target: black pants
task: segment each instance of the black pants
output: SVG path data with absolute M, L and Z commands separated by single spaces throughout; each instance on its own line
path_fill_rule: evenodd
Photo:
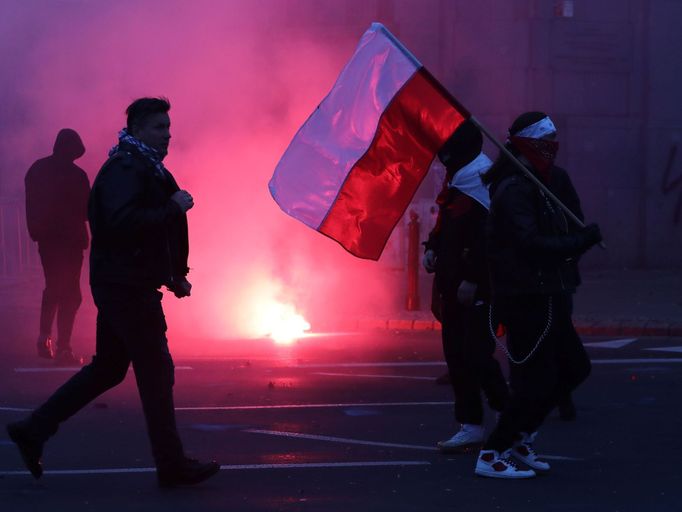
M 523 364 L 510 363 L 510 400 L 484 447 L 502 452 L 510 448 L 520 432 L 532 433 L 539 429 L 545 418 L 561 398 L 565 397 L 588 377 L 591 369 L 591 363 L 571 321 L 571 295 L 559 294 L 552 296 L 552 322 L 548 334 L 531 358 Z M 548 296 L 525 296 L 496 302 L 495 313 L 506 326 L 508 334 L 508 348 L 516 361 L 524 358 L 533 348 L 547 324 Z
M 488 304 L 476 306 L 461 306 L 456 298 L 447 294 L 442 297 L 441 309 L 442 317 L 442 339 L 444 353 L 455 398 L 455 419 L 460 423 L 481 424 L 483 420 L 483 410 L 481 391 L 485 394 L 489 405 L 492 409 L 500 411 L 505 407 L 508 397 L 507 385 L 499 365 L 493 356 L 495 345 L 488 328 Z
M 154 458 L 158 467 L 171 466 L 184 457 L 182 445 L 177 432 L 173 400 L 174 366 L 167 344 L 165 319 L 161 305 L 162 294 L 158 290 L 108 286 L 104 287 L 93 287 L 93 296 L 98 310 L 96 340 L 96 354 L 90 364 L 84 367 L 60 388 L 40 407 L 33 413 L 33 422 L 46 439 L 57 430 L 58 425 L 77 412 L 99 395 L 123 381 L 130 363 L 132 363 L 143 408 Z
M 45 279 L 45 286 L 42 296 L 40 320 L 40 337 L 50 337 L 55 316 L 57 316 L 57 350 L 70 350 L 70 343 L 75 317 L 82 300 L 80 285 L 80 278 L 83 259 L 83 250 L 79 247 L 65 245 L 54 243 L 42 243 L 38 246 Z

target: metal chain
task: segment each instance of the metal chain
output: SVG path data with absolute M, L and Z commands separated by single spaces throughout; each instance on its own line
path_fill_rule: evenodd
M 493 327 L 492 317 L 493 307 L 492 302 L 489 306 L 489 329 L 492 337 L 500 348 L 506 355 L 510 362 L 519 365 L 524 363 L 529 360 L 539 347 L 541 343 L 549 333 L 552 323 L 552 313 L 553 309 L 552 304 L 552 296 L 550 295 L 548 299 L 547 322 L 546 326 L 532 350 L 521 360 L 515 360 L 505 345 L 500 342 Z

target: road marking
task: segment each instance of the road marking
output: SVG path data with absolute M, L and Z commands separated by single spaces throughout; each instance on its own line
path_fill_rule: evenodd
M 314 375 L 330 376 L 349 377 L 376 378 L 401 379 L 423 380 L 434 381 L 437 377 L 412 376 L 400 375 L 391 375 L 369 374 L 355 374 L 343 373 L 321 372 L 315 372 Z
M 349 444 L 354 444 L 385 447 L 400 448 L 431 451 L 437 451 L 437 447 L 428 446 L 380 442 L 370 441 L 348 438 L 335 437 L 319 435 L 307 434 L 291 432 L 253 429 L 247 429 L 243 432 L 276 436 L 305 439 L 331 442 Z
M 452 406 L 454 402 L 448 401 L 440 401 L 436 402 L 393 402 L 371 403 L 347 403 L 295 404 L 273 405 L 228 406 L 209 406 L 187 407 L 176 407 L 175 411 L 220 411 L 243 410 L 285 409 L 331 408 L 368 407 L 412 406 L 438 406 L 445 405 Z
M 354 368 L 377 367 L 421 367 L 446 366 L 445 361 L 429 361 L 427 362 L 378 362 L 356 363 L 329 363 L 299 364 L 293 365 L 293 367 L 300 368 Z
M 315 469 L 326 468 L 330 469 L 341 468 L 376 467 L 417 466 L 431 465 L 430 461 L 359 461 L 357 462 L 300 463 L 270 464 L 221 465 L 221 470 L 259 470 L 282 469 Z M 155 473 L 156 469 L 152 467 L 145 467 L 143 468 L 126 468 L 92 469 L 54 470 L 45 471 L 45 475 L 63 476 L 68 475 L 100 475 L 146 473 Z M 0 471 L 0 477 L 11 476 L 27 476 L 31 474 L 27 471 Z
M 639 359 L 593 359 L 590 361 L 594 364 L 653 364 L 666 363 L 677 364 L 682 363 L 682 358 L 641 358 Z
M 627 339 L 621 339 L 602 342 L 596 342 L 584 343 L 584 347 L 585 346 L 600 348 L 609 348 L 618 349 L 637 341 L 637 338 L 631 338 Z
M 644 350 L 652 351 L 671 352 L 675 352 L 679 353 L 682 352 L 682 346 L 676 346 L 672 347 L 662 347 L 648 348 Z
M 76 372 L 83 368 L 81 367 L 35 367 L 33 368 L 30 367 L 26 368 L 14 368 L 14 373 L 46 373 L 69 372 Z M 176 366 L 174 370 L 193 370 L 193 367 L 187 366 Z
M 0 411 L 7 412 L 27 412 L 33 410 L 28 408 L 6 407 L 0 407 Z

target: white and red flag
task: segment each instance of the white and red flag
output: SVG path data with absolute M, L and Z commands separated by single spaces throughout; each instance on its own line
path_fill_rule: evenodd
M 335 240 L 355 256 L 375 260 L 379 258 L 392 231 L 409 204 L 438 150 L 464 120 L 471 116 L 397 39 L 382 24 L 374 23 L 361 39 L 354 54 L 341 73 L 332 89 L 296 134 L 279 162 L 269 183 L 270 192 L 283 211 L 323 234 Z

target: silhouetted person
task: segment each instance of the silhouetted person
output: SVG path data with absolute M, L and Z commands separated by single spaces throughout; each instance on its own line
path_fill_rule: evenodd
M 193 199 L 187 191 L 181 190 L 162 162 L 167 153 L 170 136 L 169 102 L 161 98 L 141 98 L 127 108 L 127 127 L 119 133 L 119 146 L 114 147 L 93 184 L 88 212 L 92 235 L 90 262 L 90 280 L 93 297 L 97 308 L 96 354 L 91 363 L 83 368 L 26 419 L 9 425 L 7 429 L 11 439 L 17 444 L 25 463 L 35 478 L 42 475 L 41 457 L 44 443 L 57 431 L 59 425 L 104 392 L 122 382 L 132 361 L 156 465 L 159 484 L 163 486 L 189 485 L 199 483 L 218 472 L 220 466 L 215 462 L 203 464 L 185 457 L 176 426 L 173 398 L 174 368 L 165 333 L 166 325 L 159 288 L 164 285 L 179 298 L 190 295 L 191 286 L 187 279 L 188 236 L 186 212 L 193 207 Z
M 451 438 L 437 443 L 441 452 L 454 452 L 481 445 L 484 440 L 482 391 L 493 410 L 502 411 L 508 399 L 507 386 L 498 362 L 494 359 L 495 343 L 489 332 L 488 317 L 490 289 L 485 253 L 485 229 L 490 201 L 488 190 L 481 180 L 481 175 L 493 163 L 481 152 L 483 142 L 481 133 L 470 121 L 466 121 L 454 133 L 438 154 L 447 170 L 444 186 L 437 199 L 439 212 L 436 225 L 425 244 L 424 267 L 431 272 L 435 272 L 435 284 L 440 304 L 440 319 L 442 326 L 442 344 L 455 399 L 454 414 L 461 428 Z
M 90 185 L 86 173 L 73 162 L 84 154 L 85 148 L 77 132 L 71 129 L 62 129 L 57 136 L 52 155 L 37 161 L 30 167 L 25 178 L 26 208 L 27 225 L 31 239 L 37 242 L 45 279 L 45 287 L 42 296 L 39 331 L 37 343 L 38 356 L 50 359 L 54 357 L 52 338 L 52 326 L 56 315 L 57 322 L 56 359 L 59 364 L 79 363 L 73 355 L 70 342 L 76 313 L 81 303 L 80 277 L 83 259 L 83 251 L 88 247 L 87 208 Z

